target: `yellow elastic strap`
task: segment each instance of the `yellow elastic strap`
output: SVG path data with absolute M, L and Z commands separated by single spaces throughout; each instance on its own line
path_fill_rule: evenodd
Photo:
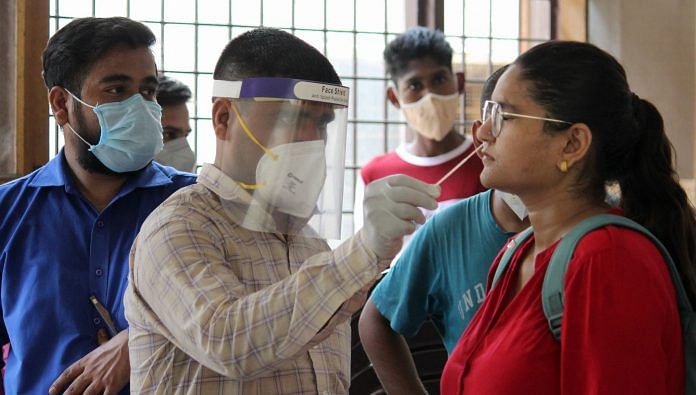
M 241 188 L 248 190 L 255 190 L 261 188 L 265 186 L 265 184 L 249 184 L 242 182 L 238 182 Z
M 271 151 L 259 142 L 254 135 L 250 130 L 245 122 L 241 116 L 241 114 L 232 101 L 230 101 L 231 108 L 235 112 L 236 116 L 239 121 L 242 128 L 249 138 L 261 149 L 268 155 L 270 156 L 272 160 L 277 160 L 278 156 Z M 255 189 L 253 188 L 246 188 L 249 189 Z

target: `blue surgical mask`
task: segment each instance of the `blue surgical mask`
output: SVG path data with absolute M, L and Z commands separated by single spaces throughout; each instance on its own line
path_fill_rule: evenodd
M 74 130 L 70 124 L 66 124 L 83 142 L 89 146 L 89 150 L 108 168 L 117 173 L 129 172 L 144 168 L 163 148 L 161 117 L 161 107 L 156 102 L 145 100 L 141 94 L 136 94 L 123 101 L 103 104 L 94 106 L 87 104 L 68 91 L 71 96 L 82 104 L 93 109 L 98 119 L 101 131 L 100 139 L 97 145 L 93 145 L 88 142 Z

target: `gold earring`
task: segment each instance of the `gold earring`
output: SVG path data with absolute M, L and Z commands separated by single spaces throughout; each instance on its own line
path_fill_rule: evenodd
M 568 170 L 568 162 L 565 160 L 564 160 L 559 164 L 559 168 L 562 173 L 566 173 Z

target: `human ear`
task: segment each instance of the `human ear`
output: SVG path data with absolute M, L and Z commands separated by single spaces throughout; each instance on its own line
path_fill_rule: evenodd
M 387 88 L 386 94 L 388 99 L 391 103 L 393 105 L 397 108 L 400 108 L 400 104 L 398 98 L 398 96 L 394 88 L 390 86 L 390 87 Z
M 213 104 L 212 111 L 212 120 L 214 129 L 217 139 L 222 140 L 226 140 L 228 136 L 229 124 L 231 122 L 230 117 L 231 105 L 229 101 L 225 99 L 216 98 Z
M 576 164 L 584 159 L 589 151 L 592 141 L 592 133 L 589 127 L 583 123 L 572 124 L 565 134 L 565 139 L 563 149 L 559 163 L 563 161 L 567 161 L 567 167 L 571 168 Z
M 478 136 L 478 132 L 481 126 L 482 126 L 482 122 L 479 120 L 477 120 L 473 122 L 471 130 L 472 137 L 475 148 L 478 148 L 483 142 Z M 483 155 L 480 150 L 476 150 L 477 154 L 481 159 Z
M 61 87 L 57 86 L 53 86 L 48 92 L 48 100 L 55 119 L 58 125 L 63 126 L 64 124 L 69 122 L 69 118 L 68 105 L 67 103 L 69 94 Z

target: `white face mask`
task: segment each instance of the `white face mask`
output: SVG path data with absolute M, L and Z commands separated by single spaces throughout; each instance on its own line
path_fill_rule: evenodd
M 261 157 L 256 170 L 256 182 L 258 186 L 254 193 L 254 197 L 274 207 L 280 212 L 303 218 L 308 218 L 312 215 L 326 178 L 326 167 L 325 144 L 323 140 L 307 141 L 279 145 L 269 150 L 278 157 L 274 159 L 266 153 Z
M 181 137 L 165 142 L 162 150 L 155 158 L 156 161 L 164 165 L 173 167 L 180 171 L 191 172 L 194 170 L 195 162 L 195 155 L 188 143 L 186 137 Z
M 501 198 L 510 208 L 518 217 L 520 220 L 524 220 L 528 215 L 528 211 L 526 207 L 519 197 L 513 194 L 497 190 L 494 192 L 499 195 Z
M 411 103 L 400 103 L 401 109 L 410 127 L 414 129 L 424 137 L 432 140 L 441 141 L 452 129 L 457 113 L 459 94 L 442 95 L 430 93 L 415 102 Z

